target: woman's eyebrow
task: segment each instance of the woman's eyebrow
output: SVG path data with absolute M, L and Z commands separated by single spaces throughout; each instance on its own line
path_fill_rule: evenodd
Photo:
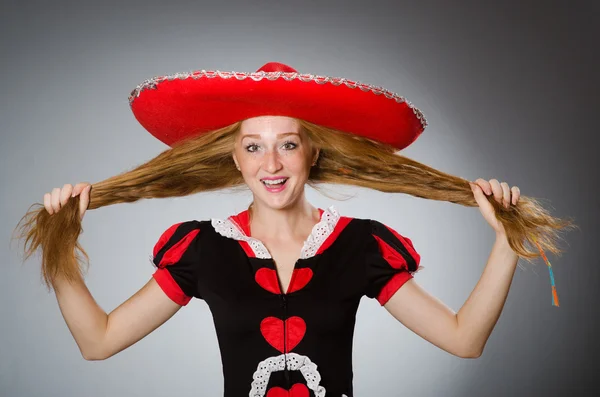
M 260 139 L 261 136 L 257 134 L 248 134 L 242 136 L 242 139 L 247 138 L 253 138 Z M 287 133 L 283 133 L 277 134 L 277 137 L 280 137 L 292 135 L 299 135 L 299 133 L 293 132 L 285 132 Z

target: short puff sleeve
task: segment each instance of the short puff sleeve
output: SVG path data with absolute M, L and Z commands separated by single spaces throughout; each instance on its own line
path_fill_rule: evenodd
M 413 274 L 419 270 L 420 256 L 415 249 L 411 240 L 407 237 L 401 235 L 391 228 L 375 220 L 370 220 L 370 234 L 366 249 L 366 279 L 367 285 L 365 295 L 371 298 L 376 298 L 383 307 L 386 303 L 403 284 L 413 277 Z
M 188 221 L 175 224 L 168 228 L 160 237 L 154 247 L 152 262 L 157 268 L 152 276 L 169 298 L 178 304 L 184 306 L 188 304 L 192 297 L 200 298 L 198 291 L 198 271 L 200 227 L 200 221 Z

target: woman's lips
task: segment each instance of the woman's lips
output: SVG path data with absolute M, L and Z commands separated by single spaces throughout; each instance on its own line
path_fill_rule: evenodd
M 276 193 L 281 191 L 285 189 L 287 182 L 290 178 L 278 178 L 281 179 L 285 179 L 283 183 L 282 184 L 274 185 L 269 185 L 267 184 L 263 181 L 260 182 L 265 186 L 266 190 L 272 193 Z

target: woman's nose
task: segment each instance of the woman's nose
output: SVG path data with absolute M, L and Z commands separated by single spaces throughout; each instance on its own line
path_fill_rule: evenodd
M 266 153 L 264 160 L 264 167 L 268 172 L 273 173 L 277 172 L 281 167 L 282 165 L 279 157 L 279 153 L 275 150 L 271 150 Z

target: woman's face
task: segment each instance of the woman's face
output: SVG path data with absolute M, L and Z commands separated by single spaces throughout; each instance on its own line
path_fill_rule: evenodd
M 247 184 L 253 193 L 255 202 L 259 201 L 270 207 L 279 209 L 284 208 L 292 204 L 304 194 L 304 186 L 308 178 L 312 164 L 318 155 L 318 151 L 313 154 L 308 136 L 300 127 L 299 123 L 293 118 L 281 116 L 261 116 L 242 121 L 240 132 L 236 138 L 233 158 Z

